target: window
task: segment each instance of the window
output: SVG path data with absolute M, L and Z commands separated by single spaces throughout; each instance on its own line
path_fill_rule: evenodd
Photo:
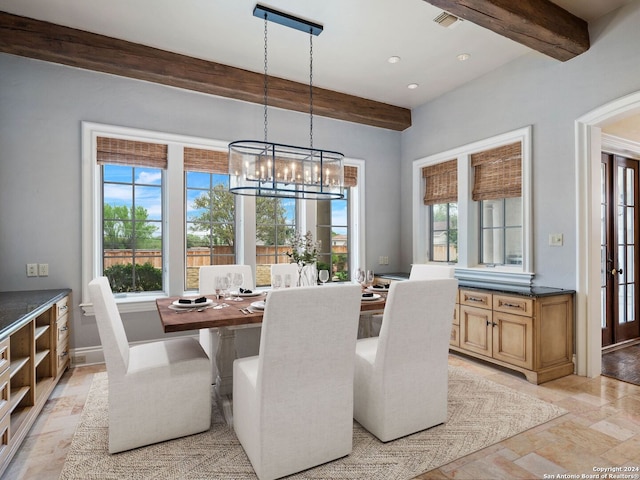
M 431 236 L 430 251 L 430 261 L 439 262 L 456 263 L 458 259 L 458 230 L 457 226 L 458 220 L 457 203 L 453 203 L 436 204 L 430 206 L 430 218 L 431 222 L 430 227 Z
M 424 204 L 429 206 L 430 229 L 429 260 L 436 262 L 446 262 L 450 263 L 457 262 L 458 256 L 457 236 L 458 232 L 458 218 L 457 207 L 458 193 L 457 170 L 457 159 L 447 161 L 423 167 L 422 176 L 425 180 Z
M 325 200 L 317 201 L 317 220 L 316 237 L 320 242 L 317 270 L 329 270 L 329 281 L 346 281 L 350 280 L 349 257 L 349 188 L 344 188 L 344 199 L 338 200 Z
M 296 228 L 296 213 L 297 201 L 293 199 L 262 197 L 255 197 L 256 213 L 256 286 L 266 286 L 271 284 L 270 264 L 283 263 L 290 263 L 290 258 L 286 255 L 290 250 L 290 240 Z
M 185 290 L 197 290 L 199 283 L 199 267 L 207 265 L 236 264 L 235 245 L 235 220 L 236 212 L 234 195 L 228 191 L 230 177 L 226 173 L 226 152 L 187 147 L 184 148 L 185 208 L 186 229 Z
M 197 289 L 199 265 L 243 263 L 253 267 L 259 285 L 261 265 L 287 261 L 288 239 L 294 229 L 315 230 L 318 202 L 306 200 L 284 200 L 238 196 L 228 193 L 227 142 L 173 134 L 82 122 L 82 172 L 83 186 L 82 209 L 82 281 L 85 286 L 92 278 L 116 270 L 129 283 L 117 296 L 118 309 L 123 313 L 155 310 L 155 297 L 180 294 Z M 332 228 L 347 228 L 349 262 L 363 263 L 364 225 L 358 220 L 363 217 L 364 191 L 363 181 L 349 188 L 347 224 L 332 212 Z M 364 161 L 351 159 L 350 168 L 363 179 Z M 84 288 L 82 301 L 85 313 L 92 314 L 92 306 Z
M 163 181 L 167 160 L 166 146 L 144 142 L 97 137 L 97 161 L 101 177 L 102 193 L 101 209 L 102 229 L 101 249 L 102 253 L 102 274 L 108 277 L 114 294 L 137 292 L 163 291 L 163 241 L 162 228 L 163 222 L 162 199 Z
M 507 264 L 522 265 L 522 251 L 521 247 L 522 229 L 522 198 L 517 198 L 507 198 L 481 201 L 479 206 L 481 214 L 480 219 L 481 240 L 480 263 L 491 265 L 503 265 Z
M 440 261 L 457 262 L 456 275 L 459 279 L 530 285 L 532 274 L 533 256 L 531 245 L 531 126 L 414 161 L 413 167 L 413 201 L 414 243 L 413 262 L 420 263 Z

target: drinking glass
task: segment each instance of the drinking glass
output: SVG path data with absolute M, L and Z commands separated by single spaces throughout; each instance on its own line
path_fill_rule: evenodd
M 362 269 L 358 268 L 355 274 L 354 278 L 356 282 L 363 286 L 365 279 L 365 273 Z
M 244 279 L 242 273 L 237 272 L 232 275 L 233 286 L 237 288 L 237 295 L 235 299 L 234 297 L 234 301 L 241 301 L 243 300 L 241 296 L 240 295 L 240 289 L 243 284 Z
M 215 292 L 216 296 L 216 300 L 219 300 L 222 289 L 221 284 L 221 277 L 217 276 L 216 276 L 214 280 Z
M 229 278 L 228 276 L 221 276 L 220 279 L 220 286 L 223 299 L 228 299 L 230 285 Z
M 319 278 L 323 285 L 329 280 L 329 274 L 328 270 L 324 270 L 324 269 L 319 272 Z
M 371 287 L 373 285 L 374 279 L 374 271 L 372 270 L 367 270 L 366 275 L 365 284 L 366 282 L 367 287 Z
M 282 276 L 279 274 L 275 274 L 272 279 L 272 288 L 277 289 L 281 288 L 282 284 Z
M 284 287 L 287 288 L 291 287 L 292 283 L 292 279 L 290 274 L 285 274 L 284 279 Z

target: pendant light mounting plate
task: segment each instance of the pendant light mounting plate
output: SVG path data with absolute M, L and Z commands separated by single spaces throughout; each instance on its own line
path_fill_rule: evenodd
M 253 15 L 262 19 L 267 19 L 267 20 L 275 23 L 318 36 L 323 30 L 323 26 L 304 19 L 299 18 L 289 14 L 272 9 L 272 8 L 257 4 L 253 11 Z

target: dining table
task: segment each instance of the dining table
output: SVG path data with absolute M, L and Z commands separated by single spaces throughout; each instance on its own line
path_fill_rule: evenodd
M 231 418 L 230 405 L 230 397 L 233 385 L 233 361 L 236 357 L 234 336 L 237 329 L 258 326 L 262 323 L 264 310 L 253 306 L 258 302 L 266 300 L 269 290 L 257 290 L 236 300 L 231 298 L 217 299 L 215 295 L 205 295 L 207 303 L 180 304 L 178 300 L 188 298 L 196 299 L 199 295 L 156 298 L 157 309 L 165 333 L 171 333 L 207 329 L 217 332 L 218 344 L 213 363 L 215 369 L 214 392 L 226 418 Z M 368 336 L 368 322 L 362 320 L 382 311 L 386 302 L 386 291 L 375 292 L 373 297 L 363 296 L 361 303 L 361 326 L 359 330 L 359 336 Z M 372 291 L 364 289 L 362 294 Z M 316 288 L 330 288 L 320 285 Z

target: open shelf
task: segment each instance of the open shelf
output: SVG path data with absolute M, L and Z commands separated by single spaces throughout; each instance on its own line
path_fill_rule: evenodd
M 35 332 L 34 336 L 35 340 L 37 340 L 50 329 L 50 325 L 45 325 L 43 326 L 38 326 L 35 328 Z
M 13 360 L 11 360 L 10 365 L 10 378 L 12 378 L 29 362 L 30 358 L 28 357 L 24 357 L 20 358 L 17 358 Z
M 49 349 L 47 349 L 40 351 L 36 352 L 35 357 L 35 367 L 39 366 L 42 361 L 49 355 L 50 351 Z

